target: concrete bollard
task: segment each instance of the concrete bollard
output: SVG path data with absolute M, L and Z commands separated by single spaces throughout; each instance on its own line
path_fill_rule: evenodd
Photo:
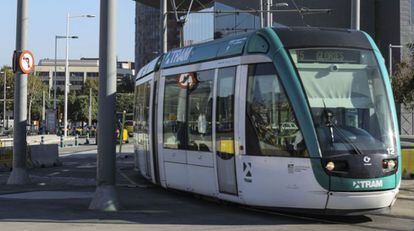
M 60 137 L 60 147 L 63 148 L 64 146 L 64 138 L 62 134 Z
M 77 133 L 75 136 L 75 146 L 78 146 L 79 142 L 78 143 L 79 136 Z
M 45 142 L 44 141 L 44 136 L 42 134 L 40 143 L 42 146 Z

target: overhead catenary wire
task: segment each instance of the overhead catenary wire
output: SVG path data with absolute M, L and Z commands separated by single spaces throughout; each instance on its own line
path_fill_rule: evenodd
M 301 9 L 297 9 L 277 10 L 221 10 L 201 11 L 195 11 L 190 13 L 197 14 L 228 14 L 249 13 L 258 13 L 265 12 L 263 13 L 270 12 L 279 12 L 284 13 L 299 12 L 305 15 L 308 14 L 330 13 L 331 13 L 333 9 L 317 9 L 299 8 Z M 183 11 L 179 10 L 181 11 L 168 11 L 167 13 L 173 14 L 177 13 L 182 14 L 186 14 L 187 12 L 188 11 Z

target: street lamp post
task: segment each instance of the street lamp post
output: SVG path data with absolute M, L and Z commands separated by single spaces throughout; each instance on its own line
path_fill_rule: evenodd
M 56 93 L 57 87 L 56 83 L 57 79 L 57 53 L 58 47 L 57 43 L 58 39 L 62 39 L 67 37 L 66 36 L 62 36 L 56 35 L 55 38 L 55 54 L 54 67 L 53 84 L 54 97 L 53 104 L 53 108 L 56 112 L 57 106 L 57 102 Z M 78 36 L 71 36 L 68 38 L 73 39 L 78 39 Z
M 392 49 L 395 48 L 400 48 L 400 49 L 404 46 L 400 45 L 395 45 L 389 44 L 389 75 L 391 78 L 393 73 L 392 60 Z
M 67 127 L 68 107 L 68 101 L 69 81 L 69 32 L 69 27 L 70 19 L 75 18 L 93 18 L 96 16 L 92 15 L 85 15 L 71 16 L 68 12 L 66 20 L 66 54 L 65 71 L 65 75 L 64 94 L 64 137 L 68 136 L 67 135 Z
M 7 74 L 5 69 L 4 74 L 4 79 L 3 83 L 4 87 L 3 98 L 3 127 L 6 128 L 6 100 L 6 92 L 7 88 L 6 81 Z
M 287 7 L 289 6 L 288 3 L 273 3 L 273 0 L 267 0 L 267 26 L 269 27 L 273 27 L 273 13 L 271 8 L 273 7 L 277 8 L 278 7 Z

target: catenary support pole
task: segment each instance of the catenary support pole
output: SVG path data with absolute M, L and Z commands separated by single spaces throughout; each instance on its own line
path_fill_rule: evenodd
M 259 7 L 260 11 L 260 23 L 261 27 L 259 28 L 264 28 L 264 20 L 263 5 L 263 0 L 260 0 L 260 9 Z
M 8 179 L 7 184 L 26 184 L 30 182 L 30 179 L 27 170 L 26 161 L 27 141 L 26 143 L 27 105 L 27 74 L 17 72 L 15 76 L 14 105 L 14 128 L 13 151 L 13 169 Z M 21 51 L 27 49 L 28 21 L 28 0 L 18 0 L 17 3 L 16 36 L 16 51 Z
M 273 6 L 273 1 L 271 0 L 267 0 L 267 24 L 268 22 L 267 26 L 270 27 L 274 26 L 273 25 L 273 15 L 271 10 L 272 4 Z
M 101 0 L 100 13 L 100 46 L 99 53 L 100 57 L 99 76 L 99 90 L 98 129 L 98 138 L 97 177 L 97 186 L 96 191 L 89 208 L 93 210 L 108 211 L 117 211 L 119 208 L 119 201 L 115 186 L 116 156 L 116 147 L 115 143 L 116 137 L 115 130 L 116 126 L 116 110 L 115 106 L 116 100 L 116 74 L 117 70 L 116 63 L 116 24 L 117 0 Z
M 167 9 L 167 0 L 160 0 L 161 8 L 160 20 L 161 34 L 161 44 L 160 48 L 161 50 L 161 54 L 166 53 L 168 49 L 168 45 L 167 47 L 168 41 L 168 34 L 167 23 L 168 16 Z
M 360 0 L 352 0 L 351 7 L 351 29 L 360 30 Z

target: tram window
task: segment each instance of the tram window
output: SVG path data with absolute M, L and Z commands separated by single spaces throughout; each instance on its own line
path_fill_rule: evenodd
M 135 91 L 136 101 L 135 109 L 136 121 L 136 125 L 135 130 L 137 134 L 136 140 L 138 144 L 143 144 L 147 142 L 148 141 L 149 123 L 149 118 L 150 88 L 150 84 L 151 83 L 147 82 L 136 87 L 136 93 Z
M 170 76 L 165 78 L 164 106 L 163 119 L 163 140 L 164 148 L 181 149 L 185 149 L 186 143 L 185 144 L 186 136 L 186 119 L 187 89 L 181 87 L 177 84 L 177 80 L 176 76 Z
M 305 156 L 307 153 L 303 137 L 295 118 L 294 114 L 284 90 L 279 81 L 273 64 L 258 64 L 249 66 L 248 77 L 246 115 L 246 150 L 248 155 L 285 156 Z
M 212 151 L 212 114 L 213 94 L 213 90 L 214 70 L 209 70 L 207 71 L 197 72 L 196 76 L 195 76 L 197 80 L 194 88 L 188 90 L 188 109 L 187 113 L 188 123 L 188 139 L 187 148 L 188 150 L 205 151 Z
M 216 115 L 216 136 L 217 148 L 218 152 L 222 155 L 234 155 L 234 93 L 235 83 L 236 67 L 225 68 L 219 69 L 218 74 L 217 82 Z

